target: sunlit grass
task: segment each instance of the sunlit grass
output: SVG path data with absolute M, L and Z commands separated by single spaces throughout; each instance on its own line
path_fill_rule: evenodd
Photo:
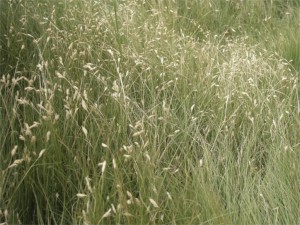
M 0 222 L 11 224 L 244 224 L 299 224 L 299 147 L 300 113 L 299 90 L 299 42 L 297 38 L 299 6 L 296 1 L 208 1 L 74 1 L 0 1 L 1 14 L 0 147 Z

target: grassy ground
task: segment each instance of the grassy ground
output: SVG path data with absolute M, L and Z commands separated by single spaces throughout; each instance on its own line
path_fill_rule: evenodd
M 44 0 L 10 1 L 0 0 L 0 46 L 1 50 L 0 111 L 0 222 L 10 224 L 300 224 L 300 153 L 300 102 L 299 95 L 300 49 L 300 6 L 297 0 L 255 0 L 251 1 L 223 0 L 108 1 L 86 0 L 48 1 Z

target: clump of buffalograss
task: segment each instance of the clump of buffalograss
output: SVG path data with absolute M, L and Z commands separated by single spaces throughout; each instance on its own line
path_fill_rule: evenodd
M 294 15 L 286 17 L 276 11 L 280 9 L 278 1 L 270 8 L 262 3 L 226 1 L 176 1 L 156 2 L 136 1 L 70 1 L 65 2 L 29 1 L 1 1 L 1 44 L 0 117 L 2 126 L 0 136 L 0 220 L 7 223 L 66 224 L 145 224 L 149 223 L 178 224 L 265 224 L 294 224 L 299 222 L 299 153 L 299 75 L 297 71 L 298 53 L 287 46 L 297 39 L 287 35 L 288 29 L 284 30 L 282 36 L 266 32 L 270 28 L 276 31 L 284 24 L 292 28 L 298 26 Z M 286 4 L 283 10 L 299 10 L 296 5 Z M 268 44 L 256 36 L 265 33 Z M 288 41 L 286 45 L 281 44 L 279 36 Z M 251 21 L 242 21 L 246 14 Z M 265 17 L 270 12 L 272 17 Z

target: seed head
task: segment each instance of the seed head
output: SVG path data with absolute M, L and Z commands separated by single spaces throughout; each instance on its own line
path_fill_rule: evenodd
M 156 201 L 151 198 L 149 198 L 150 203 L 156 208 L 159 208 L 158 203 L 157 205 Z

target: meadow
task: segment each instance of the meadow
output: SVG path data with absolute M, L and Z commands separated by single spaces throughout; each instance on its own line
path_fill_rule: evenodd
M 0 210 L 0 224 L 257 224 L 300 224 L 300 52 L 300 4 L 297 0 L 75 0 L 0 0 Z

